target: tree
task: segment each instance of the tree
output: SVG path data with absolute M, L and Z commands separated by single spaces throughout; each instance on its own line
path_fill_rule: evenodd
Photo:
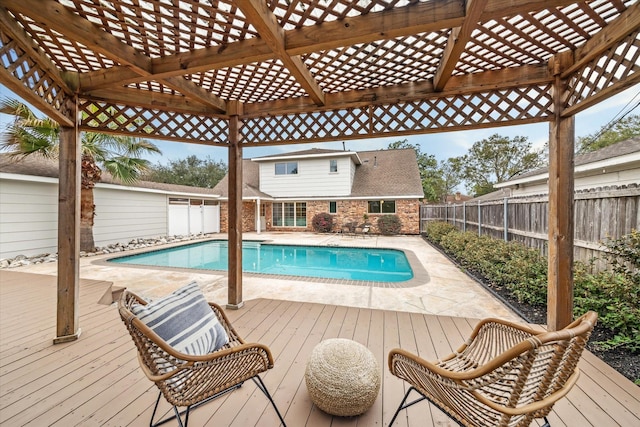
M 507 180 L 518 174 L 532 170 L 539 167 L 543 164 L 542 150 L 534 150 L 527 137 L 517 136 L 512 139 L 495 134 L 488 138 L 475 142 L 467 154 L 456 159 L 463 167 L 462 173 L 466 182 L 467 189 L 477 197 L 495 190 L 493 185 Z
M 640 136 L 640 115 L 634 115 L 621 119 L 612 125 L 602 126 L 600 130 L 592 134 L 577 138 L 576 147 L 578 153 L 585 153 L 597 150 L 621 141 L 629 139 L 636 136 Z
M 89 252 L 95 249 L 93 230 L 95 211 L 93 189 L 96 183 L 100 181 L 103 168 L 115 178 L 126 184 L 134 183 L 148 166 L 149 161 L 140 157 L 146 153 L 160 153 L 158 147 L 147 140 L 124 136 L 117 136 L 84 131 L 81 135 L 81 199 L 80 228 L 80 250 Z M 39 118 L 24 104 L 17 100 L 7 98 L 0 101 L 0 112 L 14 116 L 13 122 L 8 125 L 0 141 L 0 147 L 8 152 L 11 157 L 22 158 L 30 155 L 39 154 L 46 158 L 54 159 L 58 157 L 60 141 L 59 137 L 60 127 L 58 123 L 48 118 Z
M 415 149 L 420 176 L 425 197 L 425 200 L 432 201 L 438 201 L 440 197 L 439 189 L 441 188 L 441 179 L 437 161 L 435 156 L 423 153 L 421 151 L 419 146 L 409 143 L 407 139 L 401 141 L 397 141 L 389 144 L 388 149 Z
M 185 185 L 203 188 L 212 188 L 227 174 L 227 165 L 222 162 L 217 162 L 209 157 L 205 159 L 201 159 L 194 155 L 191 155 L 184 159 L 173 160 L 167 165 L 158 164 L 149 168 L 148 172 L 145 175 L 145 179 L 149 181 Z
M 438 190 L 438 201 L 445 203 L 447 195 L 452 194 L 459 185 L 464 181 L 463 172 L 463 164 L 460 158 L 450 158 L 445 161 L 441 161 L 439 166 L 440 180 L 440 186 Z

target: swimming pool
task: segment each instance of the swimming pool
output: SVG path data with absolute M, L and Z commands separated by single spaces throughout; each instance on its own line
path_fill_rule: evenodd
M 281 275 L 315 277 L 383 282 L 400 282 L 413 279 L 413 272 L 404 251 L 392 249 L 280 245 L 257 242 L 243 242 L 242 263 L 242 272 Z M 139 265 L 211 270 L 228 270 L 228 241 L 214 240 L 109 259 L 109 262 Z

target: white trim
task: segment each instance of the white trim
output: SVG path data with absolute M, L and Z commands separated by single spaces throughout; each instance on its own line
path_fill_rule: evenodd
M 45 183 L 51 183 L 58 184 L 58 178 L 47 177 L 30 175 L 17 174 L 13 173 L 0 172 L 0 179 L 3 179 L 17 181 L 40 182 Z
M 105 183 L 98 182 L 100 183 L 96 183 L 96 187 L 100 188 L 138 192 L 161 194 L 172 196 L 180 195 L 179 196 L 218 200 L 221 198 L 220 194 L 195 193 L 189 192 L 183 192 L 149 188 Z M 0 172 L 0 179 L 17 181 L 36 182 L 58 184 L 58 178 L 47 177 Z
M 338 196 L 298 197 L 275 197 L 271 198 L 261 197 L 243 197 L 242 201 L 247 201 L 259 199 L 277 202 L 282 201 L 331 201 L 354 200 L 394 200 L 421 199 L 425 196 L 419 195 L 409 195 L 405 196 L 357 196 L 359 197 Z M 219 201 L 228 201 L 228 197 L 221 197 Z
M 253 158 L 249 160 L 256 162 L 262 162 L 277 161 L 291 159 L 305 159 L 316 158 L 339 157 L 354 157 L 357 164 L 362 164 L 361 160 L 357 152 L 349 151 L 342 152 L 325 153 L 311 154 L 300 154 L 288 155 L 284 154 L 280 156 L 265 157 Z
M 640 152 L 636 152 L 614 157 L 579 165 L 574 167 L 574 175 L 578 176 L 593 175 L 598 175 L 604 172 L 611 172 L 628 169 L 633 169 L 636 162 L 640 165 Z M 549 172 L 511 180 L 500 183 L 494 184 L 495 188 L 511 187 L 520 184 L 533 184 L 546 182 L 549 177 Z
M 159 189 L 155 189 L 140 187 L 121 185 L 112 184 L 104 183 L 97 183 L 96 187 L 119 190 L 123 190 L 139 192 L 155 193 L 160 194 L 165 194 L 169 196 L 180 196 L 197 198 L 204 199 L 206 198 L 219 200 L 221 195 L 217 194 L 210 194 L 196 193 L 186 192 L 172 191 Z

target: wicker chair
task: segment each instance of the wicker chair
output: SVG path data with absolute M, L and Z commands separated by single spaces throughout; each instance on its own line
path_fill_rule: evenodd
M 431 363 L 401 349 L 391 349 L 388 360 L 390 372 L 411 385 L 390 422 L 390 427 L 401 410 L 426 399 L 438 407 L 463 426 L 528 426 L 536 418 L 544 418 L 548 426 L 546 417 L 556 401 L 566 395 L 575 383 L 579 374 L 577 363 L 597 320 L 596 312 L 588 312 L 561 331 L 541 332 L 517 324 L 495 319 L 485 319 L 476 326 L 469 340 L 454 353 L 442 360 Z M 421 396 L 407 403 L 411 390 L 417 391 Z
M 262 344 L 246 343 L 238 335 L 219 306 L 213 303 L 209 304 L 226 331 L 229 338 L 229 343 L 217 351 L 206 355 L 192 356 L 176 351 L 132 313 L 131 308 L 133 304 L 147 304 L 147 302 L 130 291 L 124 290 L 118 304 L 120 315 L 135 343 L 141 368 L 147 377 L 156 384 L 160 391 L 151 418 L 150 426 L 157 426 L 175 418 L 180 426 L 187 426 L 189 417 L 189 410 L 240 387 L 244 381 L 252 379 L 256 385 L 266 396 L 273 406 L 282 424 L 286 426 L 284 420 L 261 378 L 259 374 L 273 368 L 273 358 L 268 347 Z M 173 406 L 174 414 L 153 424 L 161 395 Z M 184 411 L 179 411 L 178 407 L 186 407 Z M 183 414 L 185 419 L 183 425 L 182 418 Z

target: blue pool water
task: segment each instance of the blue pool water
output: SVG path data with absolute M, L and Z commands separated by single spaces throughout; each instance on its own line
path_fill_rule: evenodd
M 344 279 L 385 282 L 399 282 L 409 280 L 414 276 L 405 254 L 401 250 L 385 249 L 281 245 L 268 244 L 257 242 L 243 242 L 242 265 L 244 272 L 283 275 Z M 110 259 L 109 262 L 141 265 L 214 270 L 228 270 L 228 242 L 219 240 L 198 243 Z

